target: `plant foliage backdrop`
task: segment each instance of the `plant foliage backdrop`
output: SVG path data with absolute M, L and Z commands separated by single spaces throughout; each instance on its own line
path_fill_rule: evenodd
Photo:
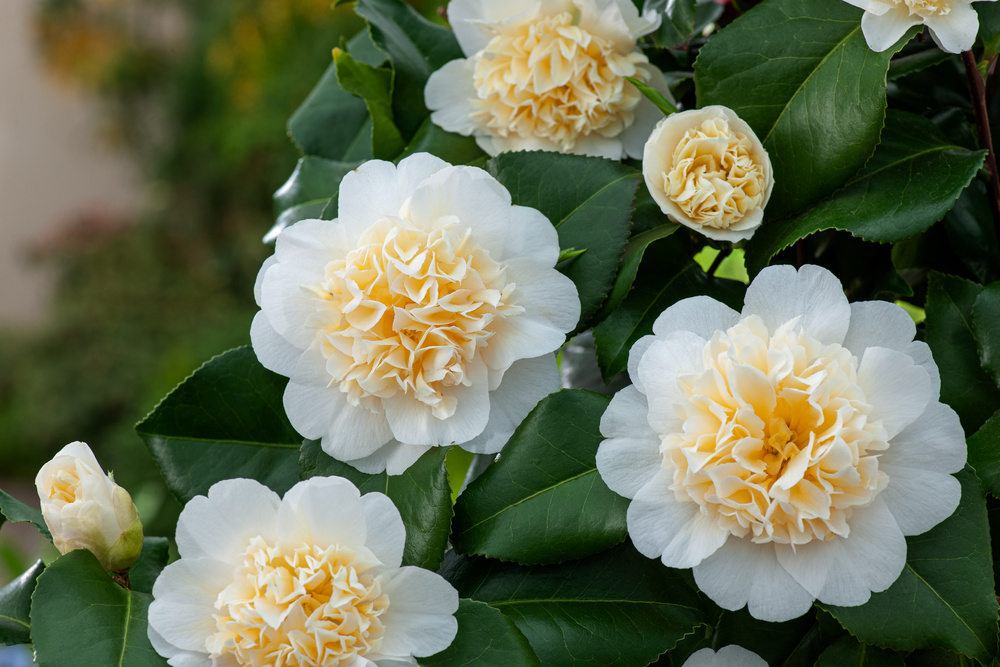
M 302 157 L 274 197 L 275 218 L 267 242 L 304 221 L 337 218 L 341 181 L 372 159 L 399 162 L 420 152 L 483 169 L 509 191 L 513 204 L 538 210 L 555 226 L 561 251 L 555 268 L 573 282 L 581 300 L 575 340 L 562 353 L 563 389 L 544 397 L 517 426 L 498 457 L 433 446 L 402 474 L 367 473 L 331 457 L 318 439 L 304 439 L 291 422 L 282 399 L 289 379 L 266 369 L 249 346 L 216 355 L 174 389 L 135 427 L 176 499 L 186 504 L 226 479 L 252 478 L 282 496 L 304 479 L 344 476 L 362 492 L 388 495 L 406 528 L 401 564 L 438 572 L 458 591 L 457 636 L 446 650 L 417 660 L 424 665 L 682 665 L 694 652 L 738 644 L 772 665 L 939 665 L 994 664 L 998 650 L 998 610 L 992 549 L 1000 469 L 1000 260 L 996 174 L 984 132 L 998 115 L 996 88 L 1000 6 L 977 2 L 979 32 L 971 51 L 948 54 L 918 25 L 880 53 L 869 48 L 865 11 L 840 0 L 771 0 L 727 3 L 649 0 L 641 9 L 663 15 L 657 28 L 638 41 L 642 52 L 663 74 L 680 109 L 727 106 L 747 123 L 768 153 L 775 181 L 759 228 L 741 245 L 708 239 L 664 216 L 643 178 L 643 162 L 530 150 L 486 155 L 475 138 L 446 131 L 432 121 L 423 92 L 433 73 L 465 55 L 452 30 L 397 0 L 358 0 L 352 7 L 365 25 L 333 47 L 333 61 L 288 122 L 288 133 Z M 784 264 L 821 266 L 837 277 L 849 302 L 895 301 L 910 314 L 940 373 L 940 401 L 954 411 L 967 444 L 967 465 L 955 475 L 957 509 L 934 527 L 906 538 L 905 563 L 894 582 L 855 607 L 818 602 L 791 620 L 768 623 L 744 608 L 724 609 L 687 568 L 668 567 L 633 547 L 629 500 L 609 488 L 598 467 L 611 395 L 629 382 L 629 350 L 650 333 L 660 313 L 690 297 L 709 297 L 738 311 L 756 298 L 748 282 Z M 148 536 L 124 587 L 87 552 L 71 551 L 46 566 L 39 562 L 0 592 L 0 643 L 32 643 L 39 665 L 165 665 L 146 633 L 154 582 L 169 560 L 169 540 Z M 42 513 L 0 492 L 0 511 L 6 521 L 29 521 L 48 533 Z M 643 91 L 669 114 L 672 102 L 645 85 Z

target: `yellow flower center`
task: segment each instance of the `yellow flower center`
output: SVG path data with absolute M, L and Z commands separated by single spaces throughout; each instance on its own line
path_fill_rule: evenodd
M 359 246 L 343 259 L 328 263 L 324 282 L 316 288 L 318 310 L 308 324 L 317 329 L 328 370 L 352 404 L 359 405 L 371 397 L 386 398 L 402 392 L 432 407 L 434 415 L 442 420 L 454 414 L 457 400 L 446 391 L 450 387 L 470 384 L 466 367 L 493 334 L 494 319 L 524 312 L 514 301 L 515 284 L 506 282 L 505 267 L 474 241 L 470 230 L 460 231 L 455 217 L 443 217 L 429 230 L 400 219 L 384 219 L 364 232 Z
M 52 478 L 52 482 L 49 492 L 49 499 L 55 501 L 61 501 L 67 504 L 75 502 L 81 483 L 76 471 L 63 468 L 56 471 Z
M 892 0 L 896 6 L 902 6 L 906 7 L 910 15 L 931 16 L 935 15 L 942 16 L 949 14 L 951 9 L 951 0 Z
M 675 147 L 669 172 L 662 175 L 663 190 L 693 221 L 707 227 L 726 230 L 762 204 L 766 183 L 765 173 L 752 155 L 753 141 L 743 133 L 730 129 L 728 121 L 724 118 L 706 119 L 697 127 L 688 130 Z
M 839 344 L 823 344 L 797 328 L 797 317 L 771 335 L 758 316 L 749 316 L 725 332 L 718 332 L 704 346 L 705 371 L 677 378 L 687 400 L 679 407 L 685 420 L 682 431 L 662 438 L 661 451 L 674 469 L 673 488 L 678 499 L 694 501 L 734 535 L 760 543 L 771 542 L 797 544 L 849 535 L 849 521 L 854 507 L 868 504 L 885 486 L 889 477 L 878 469 L 878 453 L 889 446 L 881 420 L 870 420 L 872 408 L 857 381 L 858 359 Z
M 335 667 L 379 648 L 384 632 L 380 617 L 388 608 L 389 600 L 381 591 L 380 584 L 368 571 L 379 563 L 366 560 L 352 550 L 335 546 L 324 548 L 305 544 L 295 548 L 268 545 L 262 537 L 255 537 L 250 541 L 241 566 L 236 569 L 232 583 L 220 592 L 216 604 L 216 633 L 207 639 L 206 648 L 213 657 L 231 654 L 239 664 L 254 667 Z
M 570 12 L 562 13 L 513 26 L 494 37 L 475 57 L 475 81 L 481 109 L 473 114 L 474 120 L 487 127 L 493 135 L 544 138 L 556 143 L 563 152 L 571 151 L 580 137 L 596 134 L 606 137 L 615 137 L 634 122 L 634 109 L 640 100 L 641 94 L 622 77 L 629 76 L 645 81 L 650 73 L 636 66 L 649 61 L 638 49 L 624 54 L 620 48 L 576 25 L 577 18 Z

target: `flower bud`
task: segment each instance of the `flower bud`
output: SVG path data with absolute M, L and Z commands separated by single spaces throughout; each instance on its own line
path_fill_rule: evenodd
M 646 143 L 643 158 L 643 176 L 652 196 L 663 212 L 673 220 L 715 240 L 735 242 L 750 238 L 763 219 L 763 210 L 771 194 L 773 179 L 769 157 L 753 130 L 731 110 L 721 105 L 672 114 L 660 121 Z
M 41 511 L 52 535 L 54 545 L 63 555 L 77 549 L 87 549 L 95 555 L 105 569 L 110 572 L 126 569 L 134 563 L 142 550 L 143 532 L 142 525 L 129 493 L 105 474 L 88 445 L 81 442 L 73 442 L 65 447 L 40 469 L 35 481 L 41 504 Z

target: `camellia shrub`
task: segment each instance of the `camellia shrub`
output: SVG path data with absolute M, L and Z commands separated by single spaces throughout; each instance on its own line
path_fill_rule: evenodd
M 758 3 L 604 0 L 451 0 L 444 28 L 397 0 L 357 0 L 364 30 L 332 47 L 333 62 L 287 126 L 303 157 L 274 198 L 278 217 L 264 238 L 275 250 L 258 271 L 250 345 L 214 356 L 171 392 L 135 427 L 183 508 L 172 539 L 145 535 L 129 497 L 81 442 L 69 445 L 38 473 L 41 511 L 0 492 L 3 518 L 34 523 L 63 554 L 0 589 L 0 643 L 32 643 L 38 665 L 201 667 L 535 665 L 990 665 L 998 660 L 998 612 L 992 548 L 1000 477 L 1000 192 L 990 130 L 998 112 L 999 5 L 961 0 L 764 0 Z

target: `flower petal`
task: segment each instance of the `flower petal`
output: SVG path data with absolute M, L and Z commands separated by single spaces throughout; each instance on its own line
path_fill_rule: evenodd
M 400 567 L 406 538 L 406 530 L 401 518 L 400 512 L 389 497 L 381 493 L 367 493 L 360 500 L 367 532 L 367 539 L 364 544 L 386 567 L 394 569 Z
M 530 259 L 547 268 L 554 267 L 558 259 L 559 251 L 558 233 L 550 220 L 538 210 L 531 207 L 513 205 L 510 212 L 510 220 L 511 228 L 504 257 L 508 261 L 518 258 Z
M 945 51 L 951 53 L 959 53 L 972 48 L 979 29 L 978 13 L 969 5 L 958 2 L 953 2 L 949 13 L 945 15 L 937 15 L 927 18 L 924 22 L 930 30 L 934 41 Z
M 851 303 L 850 326 L 842 344 L 860 359 L 868 347 L 880 347 L 903 351 L 915 336 L 916 328 L 912 318 L 900 307 L 892 303 L 881 301 L 868 301 Z
M 539 0 L 505 0 L 499 3 L 492 0 L 452 0 L 448 5 L 448 19 L 464 54 L 468 56 L 476 53 L 485 47 L 493 36 L 489 26 L 515 17 L 528 18 L 538 12 Z
M 679 568 L 694 567 L 722 547 L 730 533 L 720 527 L 716 518 L 700 511 L 699 505 L 692 501 L 678 501 L 671 488 L 671 473 L 665 470 L 659 470 L 652 479 L 638 490 L 627 511 L 627 523 L 631 539 L 639 552 L 651 558 L 660 558 L 665 566 Z
M 656 318 L 653 325 L 653 332 L 659 337 L 665 337 L 677 331 L 688 331 L 708 340 L 718 331 L 726 331 L 740 319 L 740 314 L 728 306 L 710 297 L 702 295 L 683 299 L 671 305 Z
M 966 462 L 967 451 L 964 432 L 958 417 L 954 410 L 948 405 L 935 401 L 928 405 L 921 416 L 901 431 L 891 440 L 890 447 L 880 455 L 880 464 L 886 464 L 909 469 L 919 469 L 949 473 L 957 472 L 963 468 Z
M 367 540 L 366 514 L 357 488 L 347 479 L 339 477 L 314 477 L 298 483 L 285 494 L 280 506 L 278 516 L 280 538 L 283 543 L 292 545 L 307 544 L 317 545 L 323 548 L 335 545 L 365 545 Z
M 473 118 L 478 97 L 474 84 L 475 66 L 471 59 L 457 59 L 449 62 L 430 75 L 424 90 L 425 105 L 431 112 L 431 121 L 436 125 L 450 132 L 454 132 L 468 137 L 479 129 L 479 125 Z
M 683 416 L 677 406 L 688 400 L 677 380 L 679 376 L 703 370 L 704 363 L 702 357 L 706 340 L 694 333 L 678 331 L 665 338 L 657 338 L 649 347 L 638 364 L 639 376 L 650 407 L 648 414 L 649 425 L 660 435 L 678 432 L 683 428 Z
M 603 481 L 610 489 L 627 498 L 634 498 L 641 488 L 649 483 L 662 466 L 663 458 L 659 451 L 660 441 L 659 437 L 648 424 L 645 417 L 648 411 L 647 401 L 635 386 L 629 386 L 615 394 L 601 419 L 600 430 L 605 439 L 599 446 L 596 456 L 596 464 Z
M 351 406 L 345 394 L 336 387 L 320 387 L 303 385 L 290 380 L 286 388 L 283 399 L 284 408 L 291 423 L 300 434 L 310 439 L 322 439 L 323 451 L 340 460 L 350 460 L 367 456 L 393 438 L 392 433 L 384 415 L 373 412 L 363 406 Z
M 163 641 L 183 651 L 201 652 L 205 650 L 205 639 L 216 632 L 216 623 L 213 614 L 216 610 L 214 605 L 218 595 L 233 579 L 233 564 L 205 558 L 183 558 L 165 567 L 154 583 L 153 592 L 154 599 L 149 608 L 148 617 L 150 626 Z
M 259 362 L 266 368 L 272 371 L 286 376 L 290 375 L 302 353 L 302 349 L 296 347 L 278 334 L 270 324 L 264 311 L 259 311 L 252 321 L 250 333 L 253 348 Z
M 207 496 L 196 496 L 186 504 L 179 517 L 176 530 L 176 541 L 181 558 L 208 558 L 223 562 L 232 563 L 243 554 L 251 538 L 259 535 L 272 542 L 277 536 L 278 507 L 281 501 L 278 495 L 257 481 L 245 479 L 232 479 L 219 482 L 211 487 Z
M 924 368 L 930 378 L 932 395 L 936 397 L 940 396 L 941 381 L 940 380 L 940 372 L 934 360 L 929 346 L 924 341 L 912 341 L 901 350 L 913 359 L 916 364 Z
M 457 621 L 454 616 L 459 602 L 457 591 L 443 577 L 418 567 L 407 566 L 386 574 L 380 578 L 382 590 L 389 598 L 390 604 L 382 618 L 385 628 L 385 634 L 378 653 L 388 656 L 429 656 L 441 651 L 450 645 L 457 633 Z
M 743 316 L 757 314 L 772 333 L 779 327 L 792 319 L 799 318 L 799 324 L 805 332 L 825 343 L 842 343 L 849 328 L 851 309 L 840 282 L 834 274 L 824 268 L 813 265 L 806 265 L 797 270 L 792 266 L 781 265 L 764 268 L 754 279 L 747 289 Z
M 749 540 L 733 538 L 726 545 L 693 569 L 694 578 L 699 588 L 717 604 L 725 609 L 736 611 L 746 605 L 753 618 L 774 622 L 780 622 L 796 618 L 804 614 L 811 608 L 814 597 L 795 581 L 792 577 L 778 562 L 773 544 L 755 544 Z
M 858 368 L 857 381 L 872 406 L 869 420 L 881 419 L 890 439 L 923 414 L 926 407 L 936 397 L 932 394 L 930 378 L 924 368 L 914 363 L 911 357 L 901 352 L 879 347 L 871 347 L 866 350 Z
M 904 5 L 892 8 L 882 14 L 878 14 L 868 11 L 862 16 L 862 30 L 869 48 L 876 52 L 883 52 L 900 40 L 909 28 L 920 23 L 922 18 L 915 14 L 911 15 Z
M 867 602 L 872 592 L 880 592 L 892 585 L 901 573 L 906 561 L 906 542 L 896 521 L 880 496 L 876 496 L 868 506 L 855 509 L 850 521 L 850 533 L 848 537 L 838 537 L 825 541 L 816 540 L 793 548 L 789 545 L 778 545 L 776 549 L 779 562 L 795 579 L 799 584 L 823 603 L 841 606 L 857 606 Z
M 398 166 L 381 160 L 370 160 L 346 175 L 341 183 L 338 205 L 338 222 L 357 234 L 383 218 L 390 216 L 398 216 L 403 204 L 419 185 L 433 174 L 451 165 L 428 153 L 418 153 L 401 160 Z
M 428 445 L 413 445 L 401 443 L 395 439 L 391 439 L 373 453 L 367 456 L 356 459 L 345 459 L 345 462 L 362 472 L 369 474 L 376 474 L 385 472 L 389 475 L 398 475 L 403 473 L 425 453 L 432 447 Z

